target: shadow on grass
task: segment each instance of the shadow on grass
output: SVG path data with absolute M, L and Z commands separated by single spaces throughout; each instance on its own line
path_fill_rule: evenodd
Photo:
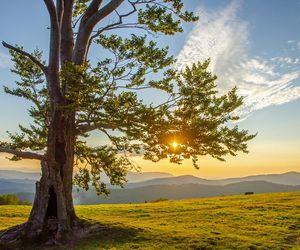
M 91 235 L 80 240 L 73 244 L 72 249 L 81 249 L 85 250 L 96 249 L 101 249 L 111 247 L 117 247 L 123 245 L 127 243 L 137 243 L 145 239 L 137 235 L 143 231 L 143 229 L 130 227 L 114 226 L 110 227 L 106 227 L 100 230 L 99 232 L 95 232 Z
M 110 246 L 116 246 L 136 241 L 136 236 L 144 229 L 130 227 L 116 226 L 110 226 L 98 223 L 93 223 L 86 221 L 84 221 L 80 228 L 76 233 L 74 237 L 65 245 L 61 245 L 47 246 L 43 244 L 37 243 L 21 242 L 17 242 L 12 245 L 0 245 L 0 250 L 47 250 L 80 249 L 84 249 L 88 250 L 93 249 L 97 249 Z M 143 240 L 140 237 L 139 240 Z

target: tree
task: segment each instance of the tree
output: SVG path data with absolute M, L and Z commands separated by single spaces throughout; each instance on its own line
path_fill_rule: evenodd
M 209 61 L 196 63 L 179 71 L 174 66 L 175 59 L 168 54 L 168 48 L 161 48 L 155 43 L 153 34 L 173 35 L 182 31 L 182 22 L 193 22 L 199 19 L 191 12 L 185 11 L 181 0 L 64 0 L 44 0 L 50 19 L 50 45 L 48 62 L 44 61 L 42 51 L 36 50 L 32 53 L 25 52 L 23 48 L 3 42 L 3 46 L 9 49 L 15 66 L 12 72 L 17 74 L 20 78 L 15 89 L 4 87 L 5 92 L 29 100 L 34 105 L 28 110 L 33 122 L 29 127 L 20 125 L 20 133 L 10 134 L 10 142 L 0 142 L 0 152 L 13 155 L 11 160 L 32 159 L 41 161 L 42 178 L 36 184 L 36 194 L 31 213 L 27 222 L 1 236 L 1 241 L 9 242 L 12 238 L 22 238 L 33 240 L 50 234 L 47 226 L 50 219 L 55 221 L 55 242 L 63 242 L 72 236 L 80 224 L 74 210 L 72 198 L 73 168 L 78 168 L 74 178 L 74 183 L 87 190 L 92 184 L 99 194 L 108 192 L 105 185 L 101 180 L 101 174 L 105 173 L 110 179 L 111 184 L 122 185 L 126 180 L 126 173 L 135 166 L 130 159 L 130 154 L 143 154 L 144 158 L 156 162 L 167 157 L 172 162 L 180 164 L 184 159 L 192 159 L 196 168 L 198 156 L 209 155 L 220 160 L 227 154 L 236 155 L 237 151 L 247 152 L 247 142 L 254 137 L 247 132 L 232 126 L 230 122 L 239 119 L 233 113 L 242 103 L 242 98 L 237 96 L 235 88 L 225 95 L 218 95 L 215 83 L 216 77 L 207 71 Z M 140 100 L 139 93 L 148 89 L 159 90 L 169 96 L 166 102 L 158 104 L 148 104 Z M 91 147 L 87 141 L 90 131 L 98 130 L 110 140 L 109 144 Z M 90 63 L 88 53 L 92 45 L 103 51 L 103 58 L 96 63 Z M 133 32 L 140 30 L 141 32 L 130 34 L 119 33 L 124 29 Z
M 0 205 L 17 205 L 21 203 L 16 195 L 12 194 L 6 194 L 4 195 L 0 195 Z

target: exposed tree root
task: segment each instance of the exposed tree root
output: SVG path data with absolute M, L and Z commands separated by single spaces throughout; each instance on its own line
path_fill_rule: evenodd
M 26 223 L 21 224 L 10 228 L 4 231 L 0 232 L 0 250 L 23 249 L 27 249 L 26 246 L 30 248 L 33 246 L 41 247 L 52 246 L 68 246 L 72 245 L 82 239 L 91 237 L 102 232 L 103 231 L 107 230 L 107 227 L 98 223 L 92 224 L 86 221 L 78 219 L 74 222 L 72 230 L 68 235 L 67 241 L 61 241 L 57 239 L 57 229 L 54 224 L 56 222 L 49 220 L 48 221 L 47 229 L 42 233 L 38 235 L 33 239 L 28 237 L 29 234 L 32 235 L 32 231 L 28 234 L 27 230 Z
M 4 231 L 0 232 L 0 249 L 2 249 L 1 247 L 4 245 L 12 245 L 23 239 L 23 238 L 25 234 L 26 223 L 24 223 L 10 228 Z

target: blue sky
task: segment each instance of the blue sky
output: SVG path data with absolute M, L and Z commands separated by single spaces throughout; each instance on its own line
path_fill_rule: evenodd
M 225 165 L 214 160 L 205 159 L 202 165 L 214 167 L 206 172 L 206 168 L 201 172 L 195 172 L 187 162 L 180 173 L 191 172 L 196 175 L 217 176 L 218 167 L 223 168 L 232 165 L 234 170 L 228 172 L 227 176 L 239 175 L 266 172 L 282 172 L 292 170 L 300 170 L 300 34 L 300 0 L 274 0 L 270 1 L 252 0 L 245 1 L 213 0 L 185 0 L 187 9 L 193 10 L 200 15 L 200 21 L 196 24 L 185 25 L 185 32 L 174 37 L 158 37 L 157 41 L 163 46 L 169 45 L 171 53 L 178 57 L 178 68 L 196 61 L 211 58 L 211 70 L 219 76 L 218 83 L 220 92 L 224 92 L 236 85 L 239 89 L 239 93 L 245 96 L 245 105 L 238 111 L 243 119 L 238 125 L 253 132 L 258 132 L 258 136 L 250 144 L 250 153 L 245 159 L 244 155 L 238 159 L 229 158 Z M 38 0 L 23 1 L 17 0 L 1 1 L 0 18 L 0 40 L 4 40 L 10 43 L 22 45 L 27 51 L 31 51 L 37 47 L 45 51 L 47 56 L 48 42 L 48 16 L 42 1 Z M 0 93 L 0 110 L 1 114 L 0 133 L 0 139 L 6 139 L 5 130 L 16 131 L 18 122 L 28 123 L 28 117 L 26 111 L 28 105 L 25 101 L 4 94 L 1 88 Z M 11 65 L 6 48 L 0 47 L 0 84 L 11 86 L 16 78 L 8 69 Z M 101 53 L 94 47 L 91 54 L 91 60 L 96 60 Z M 146 162 L 146 171 L 154 170 L 161 170 Z M 4 168 L 11 164 L 2 159 L 0 166 Z M 170 172 L 174 171 L 164 162 L 165 170 Z M 161 100 L 162 96 L 156 95 L 155 100 Z M 149 96 L 145 94 L 143 97 L 146 101 Z

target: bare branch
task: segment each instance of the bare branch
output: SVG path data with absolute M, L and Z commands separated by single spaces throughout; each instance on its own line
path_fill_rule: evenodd
M 154 36 L 155 34 L 149 30 L 146 26 L 140 25 L 137 23 L 126 23 L 124 24 L 120 23 L 116 23 L 109 25 L 94 32 L 96 33 L 90 38 L 93 39 L 98 36 L 105 31 L 120 29 L 138 29 L 146 31 L 149 34 Z M 115 25 L 116 24 L 118 25 Z
M 123 146 L 122 148 L 121 144 L 120 146 L 116 139 L 111 135 L 104 129 L 98 129 L 105 134 L 110 141 L 114 143 L 118 150 L 124 151 L 125 154 L 125 150 Z
M 6 153 L 16 155 L 14 156 L 20 157 L 24 159 L 28 159 L 43 160 L 46 158 L 44 157 L 46 156 L 31 152 L 28 152 L 20 151 L 13 149 L 4 147 L 0 147 L 0 153 Z
M 96 24 L 107 16 L 109 15 L 117 9 L 124 1 L 125 0 L 111 0 L 111 1 L 98 11 L 93 15 L 92 15 L 88 21 L 87 25 L 93 28 Z
M 87 124 L 78 125 L 76 130 L 76 134 L 79 135 L 84 134 L 90 132 L 94 130 L 101 129 L 116 129 L 117 127 L 112 124 L 102 123 L 92 123 L 88 122 Z
M 3 41 L 2 40 L 2 45 L 6 48 L 14 51 L 22 55 L 23 55 L 28 58 L 42 70 L 45 75 L 47 75 L 47 67 L 43 64 L 36 58 L 32 55 L 26 52 L 21 49 L 11 45 Z
M 156 109 L 167 104 L 170 104 L 170 102 L 172 106 L 174 103 L 175 102 L 179 100 L 179 99 L 183 96 L 179 95 L 176 97 L 170 98 L 165 102 L 158 105 L 153 108 Z
M 147 86 L 135 87 L 131 87 L 121 86 L 117 86 L 118 89 L 124 89 L 137 91 L 138 90 L 143 90 L 153 88 L 151 86 Z
M 137 3 L 130 2 L 131 5 L 133 9 L 127 13 L 125 14 L 120 15 L 115 9 L 115 11 L 118 16 L 118 21 L 114 23 L 107 25 L 107 26 L 100 29 L 92 36 L 91 37 L 89 42 L 89 46 L 94 38 L 95 38 L 105 31 L 115 29 L 120 27 L 120 26 L 123 22 L 123 18 L 127 17 L 136 12 L 137 11 L 136 4 Z

